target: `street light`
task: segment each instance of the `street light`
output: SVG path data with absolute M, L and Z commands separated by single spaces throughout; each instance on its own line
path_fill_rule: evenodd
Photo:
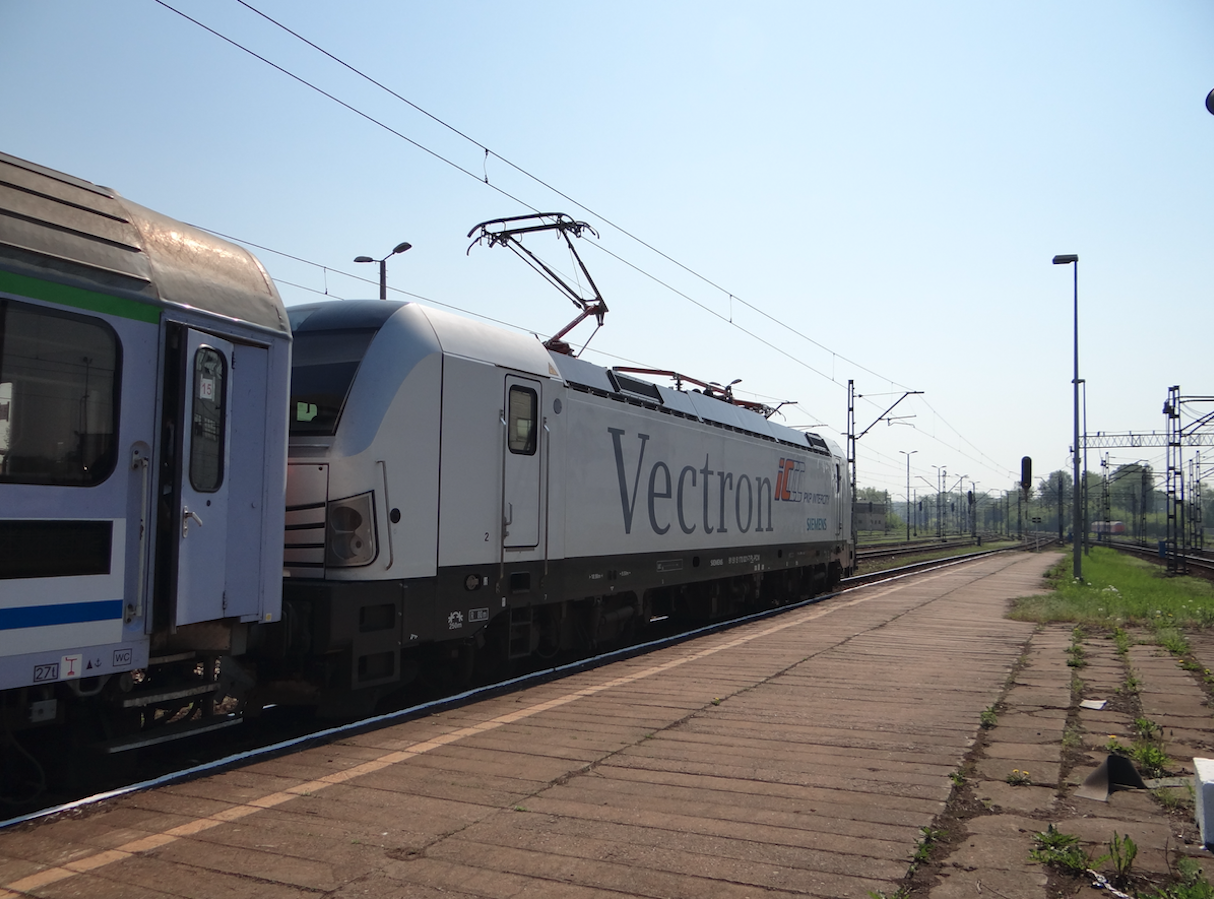
M 970 476 L 966 475 L 961 475 L 955 487 L 960 487 L 959 496 L 964 498 L 964 491 L 963 487 L 964 481 Z M 960 524 L 960 516 L 958 516 L 958 534 L 963 535 L 964 531 Z M 951 498 L 952 491 L 950 489 L 949 494 Z
M 908 504 L 910 503 L 910 455 L 917 453 L 919 451 L 898 451 L 906 456 L 907 467 L 906 484 L 906 499 Z M 907 540 L 909 543 L 910 537 L 910 509 L 908 505 L 908 511 L 906 523 L 907 531 Z
M 937 517 L 937 537 L 943 540 L 943 532 L 941 516 L 942 483 L 947 477 L 946 467 L 931 465 L 937 472 L 937 490 L 936 495 Z
M 1090 541 L 1089 536 L 1091 529 L 1089 501 L 1089 490 L 1087 481 L 1089 469 L 1087 452 L 1088 430 L 1086 411 L 1086 379 L 1078 379 L 1082 387 L 1082 429 L 1083 451 L 1082 462 L 1083 484 L 1082 489 L 1083 511 L 1082 517 L 1083 537 L 1083 555 L 1090 555 Z
M 1073 372 L 1073 533 L 1073 577 L 1082 581 L 1082 555 L 1080 543 L 1081 513 L 1080 499 L 1079 414 L 1079 359 L 1077 282 L 1078 272 L 1078 254 L 1065 254 L 1053 256 L 1053 264 L 1058 265 L 1073 264 L 1074 281 L 1073 304 L 1074 335 L 1073 350 L 1074 367 Z
M 386 289 L 386 260 L 394 255 L 403 253 L 411 249 L 411 243 L 407 242 L 402 242 L 395 247 L 388 255 L 378 260 L 368 256 L 358 256 L 353 261 L 357 263 L 370 263 L 379 262 L 379 267 L 380 300 L 387 300 Z

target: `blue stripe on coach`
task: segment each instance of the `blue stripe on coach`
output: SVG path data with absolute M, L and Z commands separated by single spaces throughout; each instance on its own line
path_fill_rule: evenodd
M 30 606 L 7 609 L 0 609 L 0 630 L 11 630 L 25 628 L 109 620 L 121 618 L 123 609 L 123 600 L 117 600 L 69 603 L 58 605 Z

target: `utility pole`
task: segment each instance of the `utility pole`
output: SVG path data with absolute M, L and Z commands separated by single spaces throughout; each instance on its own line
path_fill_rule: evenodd
M 919 451 L 900 451 L 899 452 L 905 455 L 907 464 L 906 471 L 906 499 L 909 504 L 911 500 L 910 485 L 910 456 Z M 907 541 L 909 542 L 911 536 L 910 531 L 911 526 L 910 521 L 910 508 L 908 508 L 906 525 L 907 529 Z
M 1064 536 L 1063 495 L 1061 479 L 1061 474 L 1060 472 L 1057 481 L 1058 507 L 1058 517 L 1059 539 L 1060 543 L 1064 542 Z
M 1073 577 L 1082 582 L 1082 556 L 1080 544 L 1082 523 L 1082 516 L 1079 478 L 1080 472 L 1079 420 L 1080 414 L 1079 391 L 1079 345 L 1078 322 L 1078 254 L 1060 254 L 1053 257 L 1053 264 L 1058 265 L 1072 264 L 1073 268 L 1074 287 L 1073 292 L 1073 418 L 1073 507 L 1072 512 L 1073 526 Z

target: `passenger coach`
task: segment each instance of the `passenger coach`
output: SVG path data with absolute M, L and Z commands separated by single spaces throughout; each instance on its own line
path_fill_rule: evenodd
M 243 653 L 251 624 L 276 621 L 280 614 L 281 550 L 290 333 L 284 308 L 269 276 L 248 251 L 125 200 L 112 190 L 0 153 L 0 712 L 11 729 L 68 718 L 84 702 L 104 711 L 103 730 L 115 734 L 140 730 L 160 712 L 210 703 L 218 694 L 218 659 Z

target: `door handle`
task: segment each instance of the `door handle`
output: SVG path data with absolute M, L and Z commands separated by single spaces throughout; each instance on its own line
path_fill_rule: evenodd
M 185 538 L 188 533 L 188 527 L 189 519 L 192 517 L 200 528 L 203 524 L 201 518 L 195 513 L 187 508 L 183 508 L 182 527 L 182 537 Z

